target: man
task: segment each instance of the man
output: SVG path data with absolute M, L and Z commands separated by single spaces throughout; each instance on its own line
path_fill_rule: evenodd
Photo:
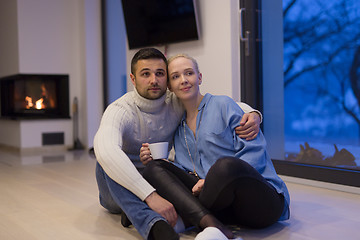
M 97 160 L 96 174 L 99 190 L 100 204 L 112 213 L 125 213 L 131 222 L 144 239 L 164 240 L 179 239 L 172 227 L 176 224 L 177 214 L 172 204 L 157 194 L 154 188 L 142 177 L 141 173 L 143 166 L 138 155 L 143 142 L 158 142 L 167 141 L 171 147 L 173 135 L 184 112 L 183 107 L 174 94 L 167 91 L 167 62 L 165 57 L 159 50 L 152 48 L 138 50 L 131 62 L 131 80 L 135 88 L 132 92 L 126 94 L 108 106 L 103 116 L 94 140 L 94 148 Z M 260 119 L 256 112 L 244 115 L 238 135 L 250 139 L 256 136 Z M 249 112 L 249 108 L 246 104 L 241 106 L 245 112 Z

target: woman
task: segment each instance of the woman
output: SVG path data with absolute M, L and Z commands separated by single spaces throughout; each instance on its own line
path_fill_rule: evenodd
M 285 184 L 276 173 L 266 149 L 266 142 L 261 131 L 254 140 L 248 141 L 237 137 L 234 130 L 241 118 L 243 112 L 231 98 L 225 96 L 201 95 L 199 88 L 202 82 L 202 75 L 199 70 L 196 60 L 184 54 L 180 54 L 173 57 L 168 60 L 169 89 L 182 101 L 186 111 L 174 138 L 175 156 L 175 164 L 160 160 L 150 161 L 147 165 L 144 176 L 156 189 L 158 193 L 171 202 L 183 219 L 203 229 L 210 227 L 217 227 L 227 238 L 233 238 L 232 232 L 223 225 L 218 219 L 227 224 L 235 224 L 247 227 L 256 228 L 266 227 L 280 220 L 285 220 L 289 218 L 289 194 Z M 150 150 L 145 145 L 141 149 L 140 157 L 145 163 Z

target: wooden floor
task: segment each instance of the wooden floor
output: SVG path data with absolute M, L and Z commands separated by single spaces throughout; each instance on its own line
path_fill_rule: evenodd
M 134 228 L 123 228 L 120 223 L 120 217 L 106 212 L 98 203 L 97 188 L 94 175 L 95 159 L 85 151 L 54 152 L 38 156 L 37 154 L 24 156 L 18 154 L 0 151 L 0 240 L 29 240 L 38 239 L 43 240 L 68 239 L 85 240 L 98 239 L 108 240 L 113 239 L 135 240 L 141 238 Z M 291 197 L 291 219 L 262 230 L 236 229 L 236 235 L 241 237 L 245 240 L 266 239 L 289 240 L 332 239 L 336 240 L 343 239 L 351 240 L 360 239 L 360 195 L 287 182 Z M 197 232 L 191 231 L 181 235 L 181 240 L 193 239 Z

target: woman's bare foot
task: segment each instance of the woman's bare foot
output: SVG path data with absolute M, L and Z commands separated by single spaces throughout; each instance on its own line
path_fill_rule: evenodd
M 219 229 L 226 237 L 230 239 L 234 237 L 234 236 L 231 230 L 229 229 L 211 214 L 206 214 L 200 221 L 200 227 L 204 229 L 207 227 L 215 227 Z

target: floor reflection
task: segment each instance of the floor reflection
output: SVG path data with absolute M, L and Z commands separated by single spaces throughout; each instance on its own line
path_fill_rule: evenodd
M 66 150 L 42 151 L 27 153 L 22 153 L 14 150 L 10 150 L 4 147 L 0 147 L 0 165 L 14 166 L 21 165 L 27 165 L 44 164 L 58 162 L 76 161 L 78 160 L 95 159 L 94 155 L 91 151 L 85 150 Z

